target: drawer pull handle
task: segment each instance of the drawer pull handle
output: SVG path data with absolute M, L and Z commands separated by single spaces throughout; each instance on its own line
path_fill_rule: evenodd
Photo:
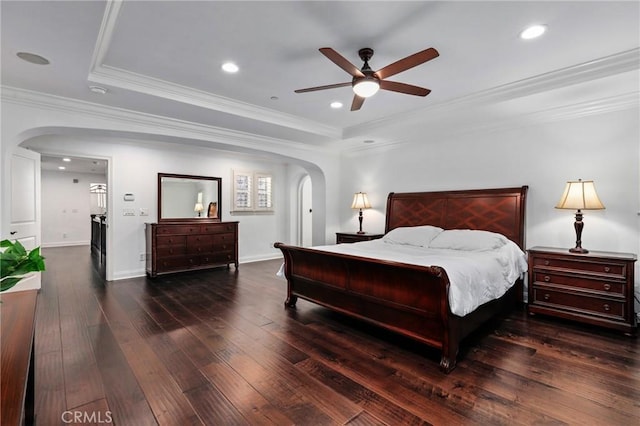
M 549 266 L 550 264 L 549 260 L 545 260 L 544 263 L 545 266 Z
M 607 266 L 605 266 L 604 269 L 605 272 L 610 272 L 611 270 L 611 268 Z
M 603 309 L 604 307 L 604 310 L 608 312 L 611 309 L 609 304 L 604 304 Z
M 607 283 L 605 283 L 604 286 L 603 286 L 606 291 L 609 291 L 611 289 L 611 285 Z
M 547 301 L 550 300 L 550 295 L 548 294 L 544 294 L 543 298 Z
M 544 277 L 544 281 L 547 282 L 551 281 L 550 280 L 550 277 L 546 275 Z

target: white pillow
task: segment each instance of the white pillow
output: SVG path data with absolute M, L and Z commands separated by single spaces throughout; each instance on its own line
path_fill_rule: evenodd
M 442 232 L 433 239 L 429 245 L 430 248 L 447 249 L 475 251 L 480 251 L 493 250 L 504 246 L 509 240 L 501 234 L 487 231 L 464 229 L 446 230 Z
M 428 247 L 430 242 L 439 234 L 444 230 L 441 228 L 429 225 L 423 225 L 425 226 L 403 227 L 399 227 L 390 231 L 382 238 L 384 242 L 392 244 L 411 245 L 413 246 Z

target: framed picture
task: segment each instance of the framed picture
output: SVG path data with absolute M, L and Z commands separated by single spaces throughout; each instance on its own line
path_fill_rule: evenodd
M 217 202 L 210 202 L 208 206 L 207 217 L 210 218 L 218 218 L 218 209 Z

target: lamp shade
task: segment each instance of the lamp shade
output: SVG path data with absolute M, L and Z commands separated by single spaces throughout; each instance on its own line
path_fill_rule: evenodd
M 351 208 L 354 209 L 366 209 L 371 208 L 371 206 L 368 199 L 367 194 L 362 192 L 359 192 L 354 194 L 354 196 Z
M 360 97 L 365 98 L 372 96 L 379 90 L 380 85 L 377 79 L 370 77 L 366 77 L 359 80 L 353 85 L 353 89 L 354 93 Z
M 568 181 L 566 185 L 563 193 L 558 203 L 555 208 L 561 209 L 584 210 L 596 210 L 605 209 L 605 207 L 600 200 L 597 195 L 593 181 L 584 181 L 580 180 L 574 181 Z
M 202 212 L 204 209 L 204 207 L 202 203 L 199 202 L 195 204 L 194 211 L 200 213 L 198 212 Z

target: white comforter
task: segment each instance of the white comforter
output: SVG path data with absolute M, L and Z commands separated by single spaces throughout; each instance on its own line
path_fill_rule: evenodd
M 445 269 L 450 281 L 449 304 L 453 314 L 463 316 L 471 312 L 484 303 L 500 297 L 514 284 L 515 280 L 527 271 L 528 267 L 525 253 L 514 243 L 510 241 L 498 249 L 483 251 L 473 251 L 446 249 L 437 249 L 406 245 L 389 244 L 381 240 L 312 247 L 318 250 L 426 266 L 439 266 Z

